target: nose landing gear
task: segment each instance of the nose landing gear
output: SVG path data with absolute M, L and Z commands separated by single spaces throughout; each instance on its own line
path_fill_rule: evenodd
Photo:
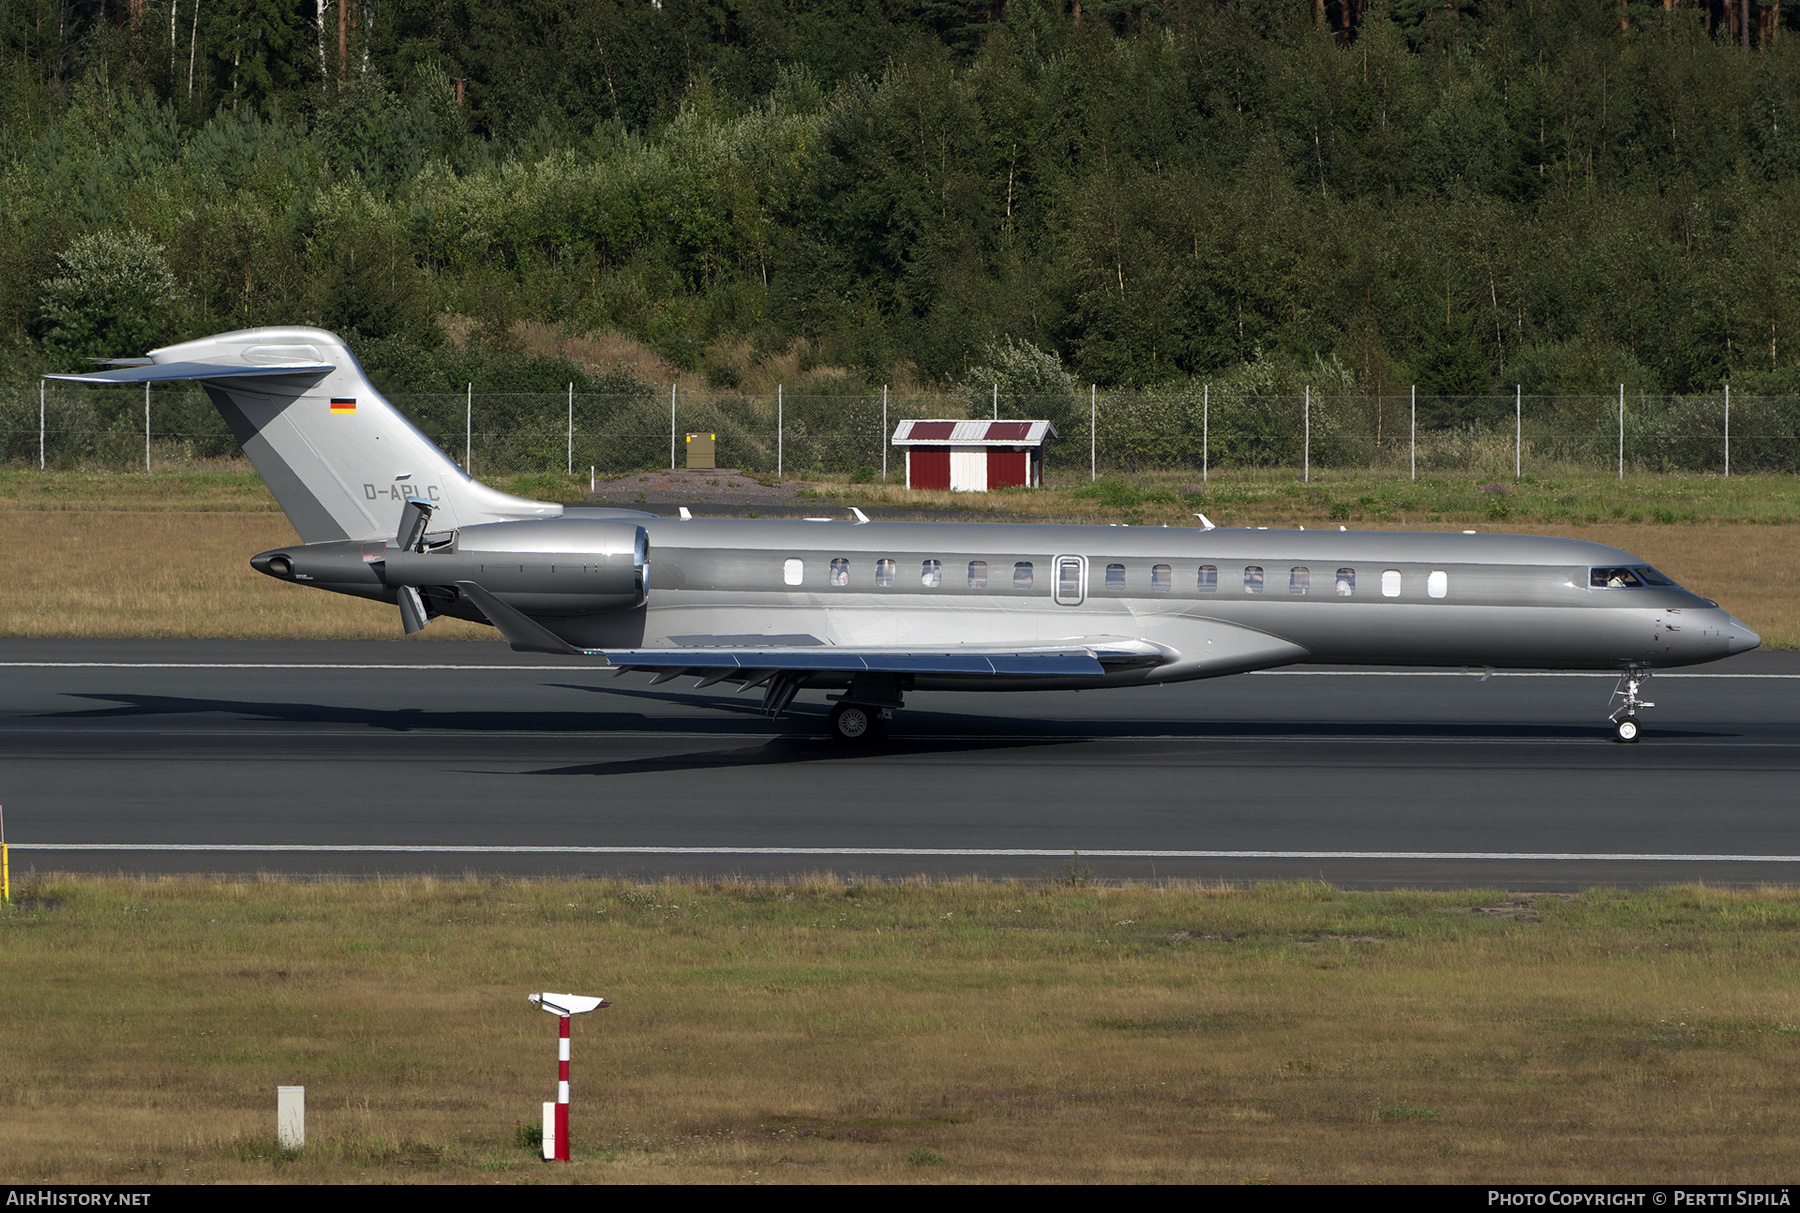
M 1655 671 L 1651 666 L 1630 666 L 1622 676 L 1611 697 L 1622 700 L 1609 717 L 1613 725 L 1615 740 L 1621 743 L 1636 743 L 1642 732 L 1637 717 L 1638 710 L 1654 707 L 1654 703 L 1641 699 L 1639 693 L 1642 686 Z

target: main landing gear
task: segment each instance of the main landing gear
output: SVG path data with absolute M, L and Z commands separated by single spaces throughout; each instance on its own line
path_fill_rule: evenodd
M 895 711 L 903 706 L 903 690 L 910 688 L 910 679 L 904 685 L 901 678 L 891 674 L 867 672 L 855 675 L 845 693 L 828 697 L 835 701 L 829 717 L 829 731 L 834 740 L 849 743 L 865 743 L 879 736 Z
M 1637 716 L 1638 710 L 1654 707 L 1654 703 L 1641 699 L 1639 693 L 1642 686 L 1655 671 L 1651 666 L 1630 666 L 1621 677 L 1612 697 L 1622 701 L 1610 716 L 1613 725 L 1615 740 L 1621 743 L 1635 743 L 1640 738 L 1641 728 Z
M 832 708 L 829 718 L 829 729 L 834 739 L 851 743 L 868 741 L 880 733 L 884 724 L 892 715 L 891 710 L 855 703 L 840 702 Z

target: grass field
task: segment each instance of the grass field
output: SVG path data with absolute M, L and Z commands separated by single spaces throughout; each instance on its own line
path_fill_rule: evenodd
M 1089 887 L 1073 882 L 858 885 L 826 878 L 788 885 L 490 881 L 250 882 L 34 879 L 0 920 L 1 1176 L 24 1182 L 391 1181 L 1778 1182 L 1793 1174 L 1800 1072 L 1800 892 L 1685 889 L 1530 898 L 1496 893 L 1356 893 L 1317 885 Z M 575 1022 L 573 1165 L 547 1166 L 534 1157 L 539 1103 L 554 1096 L 555 1024 L 524 996 L 541 988 L 603 994 L 617 1005 Z M 274 1147 L 274 1086 L 307 1087 L 308 1146 L 294 1157 Z
M 0 471 L 0 521 L 8 540 L 0 549 L 0 636 L 70 636 L 399 638 L 397 612 L 384 605 L 311 592 L 258 575 L 247 566 L 250 555 L 295 541 L 294 533 L 255 474 L 229 467 L 207 471 L 136 474 Z M 990 510 L 997 519 L 1045 516 L 1098 522 L 1193 523 L 1188 505 L 1208 511 L 1216 522 L 1242 525 L 1504 530 L 1583 537 L 1629 549 L 1732 611 L 1764 635 L 1766 647 L 1800 648 L 1800 529 L 1790 524 L 1800 510 L 1800 480 L 1785 477 L 1651 478 L 1531 486 L 1531 492 L 1575 504 L 1546 506 L 1525 490 L 1507 500 L 1505 517 L 1494 519 L 1496 497 L 1474 485 L 1426 483 L 1404 492 L 1390 482 L 1334 480 L 1308 488 L 1286 480 L 1246 477 L 1208 487 L 1206 498 L 1180 498 L 1180 486 L 1149 480 L 986 495 L 913 494 L 886 486 L 796 482 L 796 489 L 848 504 L 938 505 Z M 549 500 L 578 500 L 587 482 L 535 475 L 502 486 Z M 495 640 L 493 629 L 441 618 L 419 635 L 427 639 Z M 1377 507 L 1338 508 L 1365 497 L 1387 503 Z M 820 499 L 796 498 L 811 510 Z

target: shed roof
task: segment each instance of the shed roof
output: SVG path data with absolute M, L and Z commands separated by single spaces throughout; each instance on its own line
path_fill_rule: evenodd
M 897 425 L 892 441 L 896 446 L 1040 446 L 1046 438 L 1058 436 L 1048 420 L 984 420 L 904 420 Z

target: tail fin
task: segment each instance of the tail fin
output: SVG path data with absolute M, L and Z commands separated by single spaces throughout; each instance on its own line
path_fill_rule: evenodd
M 496 521 L 560 516 L 562 507 L 505 494 L 475 480 L 373 388 L 351 351 L 336 335 L 319 329 L 292 327 L 235 331 L 151 351 L 149 363 L 86 374 L 48 376 L 64 381 L 107 384 L 192 380 L 200 382 L 304 541 L 392 538 L 407 500 L 420 497 L 435 506 L 434 524 L 445 529 Z

